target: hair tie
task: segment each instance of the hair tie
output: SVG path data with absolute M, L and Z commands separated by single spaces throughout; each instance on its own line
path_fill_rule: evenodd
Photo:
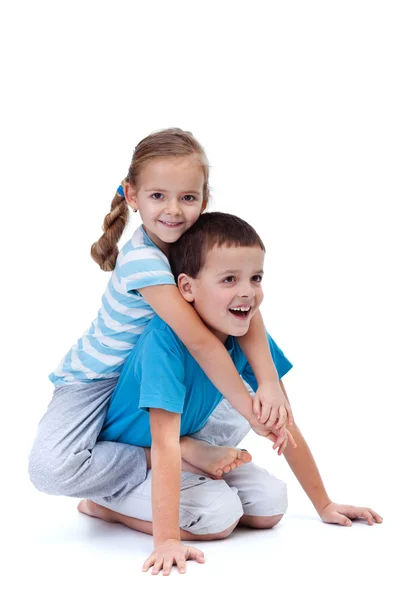
M 117 194 L 118 194 L 124 198 L 125 198 L 124 192 L 124 188 L 120 185 L 117 190 Z

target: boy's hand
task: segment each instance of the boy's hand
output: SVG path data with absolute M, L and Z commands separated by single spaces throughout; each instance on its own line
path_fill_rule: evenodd
M 153 567 L 151 574 L 156 575 L 162 570 L 164 576 L 169 575 L 173 564 L 177 565 L 179 573 L 185 573 L 186 569 L 186 560 L 196 559 L 199 563 L 204 563 L 204 553 L 201 551 L 193 547 L 183 545 L 179 540 L 171 539 L 155 547 L 153 552 L 143 565 L 142 571 L 147 572 L 152 565 Z
M 258 435 L 265 437 L 273 441 L 273 450 L 278 449 L 278 453 L 279 457 L 286 449 L 288 442 L 296 449 L 297 445 L 291 433 L 286 428 L 282 428 L 278 430 L 276 427 L 269 428 L 265 425 L 261 424 L 256 418 L 255 415 L 248 421 L 253 430 Z
M 278 449 L 277 455 L 278 453 L 279 457 L 285 450 L 289 442 L 294 448 L 298 447 L 290 431 L 285 428 L 280 429 L 282 430 L 274 431 L 275 429 L 274 427 L 272 432 L 266 436 L 269 439 L 274 442 L 273 446 L 273 450 Z
M 272 381 L 270 382 L 262 382 L 259 386 L 253 398 L 253 411 L 259 422 L 270 428 L 275 425 L 278 429 L 284 426 L 288 419 L 289 424 L 293 424 L 293 416 L 291 408 L 280 386 L 278 381 Z
M 382 523 L 383 518 L 370 508 L 359 507 L 347 505 L 336 504 L 332 502 L 318 512 L 322 520 L 327 523 L 333 523 L 345 526 L 352 526 L 352 519 L 363 518 L 368 522 L 368 525 L 373 525 L 375 520 L 376 523 Z

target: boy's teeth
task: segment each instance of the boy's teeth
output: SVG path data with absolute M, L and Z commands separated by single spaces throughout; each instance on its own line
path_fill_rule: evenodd
M 249 308 L 243 308 L 240 307 L 236 308 L 231 308 L 231 310 L 244 312 L 248 312 L 249 310 Z

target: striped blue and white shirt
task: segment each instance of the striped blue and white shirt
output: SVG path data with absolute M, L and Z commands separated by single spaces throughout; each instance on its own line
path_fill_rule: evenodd
M 72 347 L 49 378 L 55 386 L 77 382 L 89 382 L 96 379 L 117 378 L 126 359 L 146 326 L 156 314 L 138 290 L 145 287 L 175 283 L 167 257 L 152 241 L 141 226 L 119 252 L 117 262 L 102 299 L 102 305 L 95 320 Z

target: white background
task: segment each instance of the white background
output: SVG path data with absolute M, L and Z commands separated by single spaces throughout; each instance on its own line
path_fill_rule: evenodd
M 1 123 L 2 367 L 2 464 L 4 548 L 8 555 L 6 597 L 71 598 L 175 594 L 179 591 L 198 597 L 214 594 L 332 597 L 370 597 L 395 590 L 393 542 L 397 525 L 399 381 L 399 162 L 400 156 L 399 3 L 383 1 L 177 2 L 74 2 L 14 2 L 2 3 L 0 33 L 2 64 Z M 225 542 L 203 544 L 207 565 L 188 564 L 188 575 L 153 578 L 140 574 L 140 565 L 151 549 L 150 537 L 83 517 L 75 511 L 76 500 L 41 495 L 29 484 L 25 466 L 37 423 L 51 398 L 52 388 L 46 376 L 95 316 L 108 277 L 89 257 L 90 244 L 101 235 L 101 225 L 119 181 L 126 175 L 135 144 L 153 130 L 174 126 L 191 130 L 203 145 L 211 162 L 212 209 L 236 213 L 255 226 L 267 245 L 264 315 L 268 328 L 295 366 L 285 381 L 299 426 L 310 444 L 333 501 L 371 506 L 385 517 L 383 525 L 370 528 L 357 522 L 351 529 L 323 525 L 285 463 L 274 456 L 264 440 L 249 436 L 246 445 L 257 461 L 288 481 L 290 500 L 288 516 L 271 532 L 238 532 Z M 126 237 L 140 223 L 136 214 Z

